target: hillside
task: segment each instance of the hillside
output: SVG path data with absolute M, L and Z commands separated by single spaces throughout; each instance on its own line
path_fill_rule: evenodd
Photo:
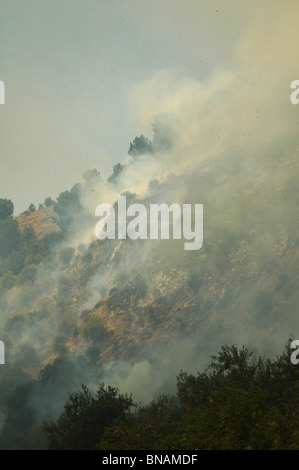
M 45 207 L 34 212 L 20 214 L 16 219 L 18 221 L 19 227 L 22 232 L 24 231 L 25 227 L 31 226 L 34 230 L 37 238 L 42 239 L 45 235 L 50 233 L 59 231 L 59 228 L 55 221 L 56 216 L 53 205 L 48 207 Z
M 298 330 L 298 220 L 296 216 L 298 203 L 298 147 L 295 136 L 289 136 L 242 160 L 237 152 L 218 156 L 208 163 L 204 160 L 191 169 L 183 169 L 175 174 L 168 171 L 164 177 L 151 183 L 139 195 L 134 187 L 127 186 L 131 174 L 140 174 L 155 155 L 135 157 L 123 171 L 122 179 L 104 183 L 96 171 L 89 172 L 91 179 L 60 194 L 54 206 L 15 218 L 21 230 L 15 250 L 5 260 L 3 267 L 12 265 L 16 272 L 5 271 L 1 279 L 1 316 L 2 338 L 6 345 L 8 367 L 1 370 L 3 386 L 0 391 L 4 400 L 14 388 L 28 383 L 28 401 L 33 400 L 36 424 L 46 416 L 53 419 L 60 413 L 68 392 L 87 382 L 93 389 L 102 380 L 137 393 L 140 399 L 147 400 L 161 392 L 174 389 L 174 376 L 182 368 L 194 374 L 223 343 L 243 345 L 273 357 Z M 138 202 L 147 207 L 154 202 L 204 204 L 204 243 L 200 250 L 184 251 L 184 240 L 98 240 L 95 236 L 94 208 L 107 197 L 113 202 L 125 189 L 130 203 Z M 23 255 L 23 267 L 19 268 L 15 260 Z

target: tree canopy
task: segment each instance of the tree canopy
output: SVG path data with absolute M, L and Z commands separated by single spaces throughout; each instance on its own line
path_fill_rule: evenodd
M 12 201 L 7 199 L 0 199 L 0 220 L 4 220 L 9 217 L 13 215 L 14 210 L 14 206 Z
M 107 426 L 115 425 L 119 420 L 123 419 L 133 405 L 132 398 L 126 395 L 121 395 L 117 389 L 109 386 L 105 388 L 104 384 L 100 384 L 95 397 L 93 397 L 87 387 L 83 385 L 81 391 L 70 394 L 68 401 L 65 405 L 63 414 L 59 418 L 57 422 L 45 422 L 43 427 L 47 435 L 49 450 L 87 450 L 94 449 L 97 443 L 102 437 L 104 430 Z
M 120 395 L 117 389 L 100 387 L 95 399 L 84 385 L 81 392 L 70 395 L 64 412 L 56 422 L 44 423 L 44 430 L 47 436 L 49 449 L 88 449 L 117 450 L 189 450 L 204 449 L 208 450 L 299 449 L 299 371 L 290 361 L 290 342 L 279 357 L 271 359 L 255 355 L 245 347 L 239 348 L 235 345 L 222 347 L 216 356 L 212 356 L 210 364 L 204 372 L 199 372 L 197 376 L 181 371 L 177 377 L 177 393 L 172 395 L 162 395 L 145 405 L 140 405 L 132 411 L 133 400 L 126 395 Z

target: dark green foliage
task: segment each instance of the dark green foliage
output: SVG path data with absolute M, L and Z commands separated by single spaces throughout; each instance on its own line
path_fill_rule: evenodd
M 18 223 L 15 219 L 8 218 L 5 220 L 0 220 L 0 255 L 3 259 L 7 258 L 12 251 L 18 247 L 20 240 L 21 236 Z
M 23 249 L 19 248 L 12 251 L 8 257 L 4 260 L 1 266 L 1 270 L 0 274 L 4 274 L 4 275 L 10 272 L 11 272 L 15 275 L 17 275 L 23 269 L 25 262 L 25 253 Z
M 223 346 L 205 371 L 196 376 L 181 372 L 177 379 L 177 395 L 161 395 L 147 405 L 140 405 L 132 412 L 133 402 L 130 396 L 120 394 L 116 388 L 100 386 L 94 397 L 84 384 L 81 391 L 70 394 L 62 412 L 56 422 L 48 420 L 55 414 L 56 406 L 67 389 L 75 386 L 78 370 L 83 380 L 86 367 L 83 358 L 74 365 L 67 357 L 56 359 L 42 370 L 38 381 L 29 380 L 24 377 L 20 378 L 21 384 L 17 383 L 15 374 L 3 378 L 3 388 L 0 383 L 0 395 L 5 402 L 6 418 L 0 438 L 0 448 L 44 448 L 46 439 L 48 448 L 52 450 L 86 450 L 93 449 L 116 450 L 140 450 L 257 449 L 299 449 L 299 385 L 298 368 L 290 362 L 290 349 L 288 344 L 281 355 L 272 360 L 254 356 L 252 352 L 243 347 L 239 349 L 234 346 Z M 30 347 L 24 345 L 20 352 L 32 367 L 36 362 L 36 356 Z M 88 352 L 90 364 L 98 358 L 99 348 L 91 347 Z M 7 380 L 16 380 L 16 387 L 13 393 L 6 392 Z M 44 420 L 41 433 L 35 410 L 39 410 Z
M 32 383 L 30 380 L 29 382 L 21 385 L 17 388 L 13 394 L 11 394 L 7 400 L 7 406 L 10 414 L 9 418 L 10 426 L 18 428 L 20 431 L 24 431 L 27 428 L 32 425 L 33 421 L 33 411 L 26 399 L 30 392 L 32 387 Z
M 50 450 L 85 450 L 94 449 L 97 443 L 101 438 L 105 428 L 112 425 L 123 419 L 133 405 L 132 398 L 126 395 L 121 395 L 117 389 L 109 386 L 106 388 L 101 384 L 94 399 L 87 387 L 82 386 L 82 391 L 70 394 L 68 401 L 65 405 L 63 413 L 56 422 L 44 422 L 43 428 L 47 436 L 48 446 Z
M 35 414 L 31 400 L 31 396 L 34 386 L 34 381 L 28 380 L 17 387 L 6 399 L 6 419 L 0 437 L 0 449 L 5 450 L 17 450 L 22 449 L 32 450 L 45 449 L 45 440 L 40 428 L 35 423 Z
M 47 256 L 48 252 L 42 241 L 38 240 L 35 233 L 34 229 L 30 226 L 24 228 L 24 230 L 21 235 L 20 246 L 17 251 L 20 256 L 21 252 L 24 256 L 24 265 L 33 264 L 37 265 L 41 263 L 43 259 Z
M 36 240 L 36 235 L 34 230 L 32 226 L 30 225 L 29 225 L 25 227 L 22 233 L 22 240 L 24 244 L 31 241 Z
M 83 382 L 90 379 L 90 373 L 92 369 L 87 370 L 86 365 L 86 360 L 80 357 L 74 358 L 65 353 L 48 363 L 42 370 L 34 389 L 33 398 L 35 405 L 35 409 L 39 411 L 40 416 L 36 423 L 40 424 L 41 420 L 50 420 L 57 417 L 63 410 L 63 405 L 67 400 L 69 390 L 77 390 L 80 386 L 82 380 Z M 57 350 L 54 352 L 57 354 Z
M 255 356 L 244 347 L 239 350 L 235 345 L 222 347 L 218 355 L 213 357 L 210 365 L 204 373 L 198 373 L 197 377 L 183 372 L 179 374 L 177 382 L 179 406 L 175 403 L 175 396 L 172 400 L 161 402 L 158 407 L 153 403 L 146 407 L 142 407 L 119 426 L 107 428 L 98 448 L 103 449 L 183 450 L 210 449 L 216 450 L 227 449 L 237 450 L 254 449 L 299 449 L 299 371 L 290 361 L 290 351 L 289 344 L 280 356 L 273 360 Z
M 129 191 L 124 191 L 126 192 L 121 193 L 121 196 L 125 196 L 128 204 L 136 198 L 136 193 L 133 193 Z M 114 206 L 115 210 L 117 207 L 117 201 Z
M 65 311 L 62 315 L 59 316 L 59 331 L 63 334 L 65 335 L 65 340 L 77 332 L 77 324 L 78 316 L 75 310 L 70 309 L 70 310 Z
M 31 203 L 28 208 L 29 213 L 32 213 L 36 211 L 36 208 L 34 204 L 32 203 Z
M 62 210 L 70 208 L 75 205 L 75 207 L 78 203 L 82 188 L 80 184 L 75 184 L 70 191 L 65 191 L 59 194 L 58 198 L 57 199 L 57 204 L 55 205 L 55 209 L 58 214 L 60 209 Z
M 55 202 L 51 197 L 47 197 L 44 201 L 44 206 L 47 207 L 51 206 L 55 204 Z
M 190 288 L 191 288 L 195 295 L 196 294 L 197 294 L 199 290 L 202 285 L 202 282 L 198 274 L 194 273 L 192 273 L 189 280 L 188 284 Z
M 1 428 L 0 439 L 0 449 L 3 450 L 23 449 L 21 448 L 34 449 L 45 448 L 44 441 L 44 437 L 33 424 L 35 415 L 30 398 L 33 382 L 26 373 L 24 373 L 20 367 L 12 366 L 8 363 L 0 369 L 0 405 L 1 411 L 5 416 L 5 422 Z M 9 342 L 5 343 L 9 346 Z
M 135 137 L 135 139 L 130 144 L 129 151 L 128 149 L 128 154 L 134 157 L 147 153 L 151 153 L 154 151 L 152 143 L 148 138 L 142 135 L 138 136 L 140 137 Z
M 180 430 L 178 425 L 182 412 L 176 397 L 171 395 L 162 395 L 153 400 L 147 405 L 138 407 L 136 411 L 126 416 L 124 421 L 116 426 L 106 427 L 102 441 L 98 443 L 97 449 L 111 450 L 118 449 L 150 450 L 157 449 L 175 449 L 174 445 L 177 438 L 180 434 Z
M 101 181 L 101 176 L 99 172 L 95 169 L 89 169 L 83 173 L 83 177 L 85 181 L 86 184 L 91 185 L 89 184 L 94 184 L 100 181 Z
M 60 228 L 64 233 L 68 233 L 71 229 L 71 228 L 75 214 L 77 217 L 81 215 L 80 214 L 84 215 L 83 209 L 81 205 L 80 200 L 82 190 L 82 186 L 79 184 L 77 184 L 72 187 L 70 191 L 65 191 L 60 193 L 54 206 L 54 210 L 59 215 L 56 221 Z
M 145 425 L 150 422 L 159 421 L 171 421 L 179 419 L 181 414 L 181 410 L 179 401 L 177 397 L 173 395 L 162 394 L 152 401 L 147 405 L 140 406 L 135 413 L 130 415 L 131 422 L 137 424 L 141 425 Z
M 0 276 L 1 276 L 10 271 L 15 275 L 20 274 L 23 269 L 27 266 L 39 265 L 46 257 L 50 251 L 50 246 L 43 240 L 37 240 L 34 229 L 29 224 L 21 233 L 17 221 L 13 219 L 8 219 L 0 223 L 0 254 L 1 252 L 1 247 L 3 251 L 2 256 L 3 260 L 0 266 Z M 21 283 L 25 280 L 24 274 Z
M 141 277 L 139 277 L 135 279 L 134 286 L 136 290 L 136 293 L 139 298 L 144 298 L 146 295 L 148 290 L 147 283 L 145 279 Z
M 94 345 L 93 345 L 89 347 L 86 352 L 86 356 L 89 361 L 95 363 L 99 360 L 101 355 L 101 352 L 100 348 Z
M 62 231 L 58 231 L 56 232 L 52 232 L 44 235 L 43 240 L 42 238 L 43 246 L 44 246 L 46 251 L 49 252 L 57 245 L 65 240 L 65 235 Z
M 109 177 L 107 181 L 111 183 L 116 183 L 119 176 L 122 172 L 124 168 L 124 165 L 120 164 L 122 163 L 117 163 L 117 164 L 113 166 L 113 172 L 111 176 Z
M 80 334 L 86 339 L 93 341 L 97 340 L 98 341 L 104 338 L 107 333 L 106 329 L 103 322 L 102 318 L 95 316 L 91 317 L 90 317 L 86 320 L 85 320 L 80 329 Z
M 12 361 L 8 354 L 6 367 L 0 368 L 0 408 L 2 423 L 0 434 L 0 449 L 7 450 L 14 449 L 37 450 L 46 448 L 45 437 L 40 425 L 43 419 L 55 419 L 63 410 L 63 404 L 67 399 L 69 390 L 76 390 L 81 384 L 80 378 L 85 381 L 90 376 L 91 366 L 87 372 L 86 366 L 87 362 L 78 358 L 74 361 L 66 356 L 57 358 L 46 365 L 42 370 L 38 379 L 33 379 L 21 369 L 10 365 Z M 34 367 L 40 363 L 31 347 L 24 343 L 17 352 L 15 364 L 28 368 Z M 8 347 L 8 353 L 11 345 L 7 337 L 2 337 Z
M 11 392 L 23 383 L 27 383 L 29 380 L 29 376 L 23 371 L 18 367 L 12 366 L 8 361 L 5 367 L 1 367 L 0 372 L 0 406 L 2 411 L 8 397 L 10 396 Z M 5 342 L 8 349 L 9 349 L 10 344 L 6 337 Z
M 22 344 L 16 356 L 15 361 L 16 366 L 17 366 L 21 368 L 28 368 L 35 367 L 39 366 L 39 359 L 35 349 L 33 347 L 28 344 Z
M 4 199 L 0 199 L 0 221 L 3 220 L 4 220 L 13 215 L 14 207 L 14 206 L 11 200 Z

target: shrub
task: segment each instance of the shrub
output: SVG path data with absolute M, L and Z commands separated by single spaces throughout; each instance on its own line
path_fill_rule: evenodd
M 99 317 L 93 316 L 94 317 L 89 317 L 82 325 L 80 329 L 80 334 L 86 339 L 91 340 L 102 339 L 105 335 L 106 331 L 103 320 Z
M 14 206 L 11 200 L 4 199 L 0 199 L 0 220 L 4 220 L 13 215 L 14 207 Z

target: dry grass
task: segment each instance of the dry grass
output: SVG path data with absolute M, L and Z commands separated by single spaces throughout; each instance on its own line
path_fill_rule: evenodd
M 59 226 L 53 221 L 56 215 L 54 211 L 53 206 L 49 206 L 31 213 L 27 215 L 26 214 L 22 214 L 16 217 L 17 222 L 18 221 L 20 229 L 22 232 L 26 226 L 32 226 L 35 232 L 38 239 L 40 239 L 47 233 L 59 231 Z

